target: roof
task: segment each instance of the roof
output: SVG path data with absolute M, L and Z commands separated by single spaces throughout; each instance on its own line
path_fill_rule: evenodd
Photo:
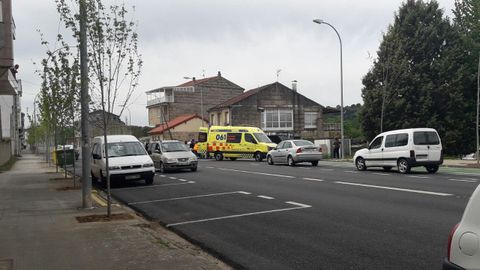
M 164 124 L 162 124 L 154 128 L 147 133 L 152 134 L 162 134 L 163 132 L 175 127 L 179 125 L 187 122 L 195 118 L 199 118 L 202 119 L 199 115 L 195 114 L 189 114 L 187 115 L 183 115 L 175 118 L 171 120 Z M 206 121 L 205 119 L 202 120 Z
M 210 77 L 197 80 L 192 80 L 182 84 L 181 84 L 176 87 L 183 87 L 194 86 L 198 84 L 206 82 L 211 80 L 217 78 L 217 76 L 212 76 L 214 77 Z
M 269 84 L 253 89 L 249 90 L 239 95 L 229 99 L 224 102 L 219 104 L 215 106 L 210 109 L 211 110 L 215 109 L 228 107 L 237 103 L 248 98 L 249 97 L 256 94 L 262 90 L 274 84 Z

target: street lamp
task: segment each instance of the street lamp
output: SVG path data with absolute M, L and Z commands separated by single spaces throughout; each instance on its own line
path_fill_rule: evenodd
M 203 91 L 201 87 L 199 87 L 200 91 L 200 96 L 201 94 L 200 100 L 201 114 L 202 122 L 201 120 L 202 126 L 203 128 L 204 124 L 204 118 L 203 101 Z M 195 77 L 189 77 L 185 76 L 184 79 L 190 80 L 190 78 L 193 82 L 194 87 L 195 89 L 196 79 Z
M 343 159 L 344 157 L 344 128 L 343 101 L 343 58 L 342 45 L 342 41 L 340 36 L 338 32 L 335 28 L 335 27 L 328 23 L 320 19 L 314 19 L 313 22 L 319 24 L 325 24 L 329 26 L 334 30 L 338 37 L 340 46 L 340 73 L 341 93 L 341 144 L 340 148 L 341 154 L 340 154 Z

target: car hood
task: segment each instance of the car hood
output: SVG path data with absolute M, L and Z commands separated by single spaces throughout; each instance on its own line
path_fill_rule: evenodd
M 137 156 L 130 156 L 114 157 L 110 157 L 109 160 L 109 166 L 117 166 L 138 165 L 149 164 L 153 163 L 153 162 L 149 155 L 141 155 Z
M 355 156 L 360 156 L 365 154 L 369 152 L 369 149 L 368 148 L 364 148 L 362 149 L 361 149 L 355 152 Z
M 195 157 L 195 155 L 190 151 L 182 151 L 180 152 L 166 152 L 162 153 L 162 156 L 166 158 L 188 158 Z

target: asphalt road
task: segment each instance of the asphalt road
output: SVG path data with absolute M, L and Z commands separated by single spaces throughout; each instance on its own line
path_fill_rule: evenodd
M 226 161 L 201 160 L 197 172 L 176 172 L 157 175 L 153 186 L 144 186 L 143 182 L 120 185 L 112 190 L 113 196 L 206 249 L 238 268 L 259 269 L 441 269 L 441 262 L 446 253 L 447 238 L 451 229 L 460 219 L 469 197 L 480 181 L 480 175 L 463 175 L 446 173 L 441 170 L 436 174 L 428 174 L 421 169 L 409 175 L 402 175 L 396 172 L 371 171 L 357 172 L 353 166 L 336 166 L 336 163 L 321 162 L 318 167 L 304 166 L 290 167 L 281 165 L 273 166 L 248 160 Z

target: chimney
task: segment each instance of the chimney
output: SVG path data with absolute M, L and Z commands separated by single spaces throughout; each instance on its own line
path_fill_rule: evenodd
M 220 77 L 221 77 L 221 73 L 222 72 L 218 71 L 217 76 Z
M 295 81 L 292 81 L 292 90 L 295 92 L 297 92 L 297 80 L 293 80 Z

